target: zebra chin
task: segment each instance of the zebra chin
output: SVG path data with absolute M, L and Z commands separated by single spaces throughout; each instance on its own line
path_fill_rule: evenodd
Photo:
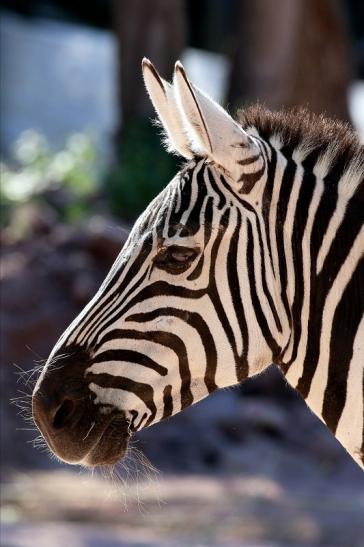
M 72 348 L 72 352 L 68 351 L 51 366 L 45 369 L 35 387 L 32 398 L 32 409 L 34 421 L 51 450 L 57 458 L 66 463 L 92 466 L 113 465 L 123 458 L 126 452 L 130 435 L 129 423 L 124 413 L 111 405 L 104 405 L 96 404 L 96 397 L 89 388 L 86 371 L 90 363 L 87 353 L 82 350 Z

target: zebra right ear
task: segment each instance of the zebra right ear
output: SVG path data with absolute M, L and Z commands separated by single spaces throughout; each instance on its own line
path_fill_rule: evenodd
M 174 89 L 177 103 L 183 117 L 184 126 L 190 140 L 190 146 L 196 155 L 205 157 L 224 170 L 230 177 L 235 189 L 240 193 L 249 193 L 258 179 L 255 173 L 250 173 L 251 163 L 255 167 L 257 162 L 261 163 L 263 161 L 258 145 L 228 113 L 228 112 L 201 90 L 191 83 L 181 63 L 177 61 L 174 74 Z
M 153 64 L 147 59 L 143 57 L 142 68 L 144 81 L 147 91 L 165 134 L 164 142 L 169 152 L 175 152 L 190 160 L 193 156 L 186 133 L 183 130 L 183 124 L 180 111 L 177 107 L 171 84 L 162 79 Z

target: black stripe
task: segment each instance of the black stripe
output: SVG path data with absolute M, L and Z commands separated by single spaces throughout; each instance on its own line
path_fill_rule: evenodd
M 194 165 L 191 169 L 186 170 L 183 176 L 183 189 L 181 192 L 181 202 L 177 212 L 177 207 L 175 207 L 175 210 L 171 213 L 169 222 L 170 222 L 168 229 L 168 237 L 170 238 L 175 236 L 180 226 L 180 220 L 184 212 L 190 207 L 192 196 L 192 187 L 194 169 L 198 166 Z
M 187 280 L 191 281 L 197 279 L 201 274 L 203 268 L 204 260 L 204 253 L 208 244 L 210 240 L 212 231 L 213 209 L 213 199 L 210 195 L 207 199 L 206 205 L 204 213 L 204 248 L 198 261 L 197 265 L 187 278 Z
M 256 155 L 240 160 L 237 161 L 237 164 L 242 166 L 249 165 L 255 162 L 261 157 L 260 154 L 256 154 Z
M 167 418 L 173 414 L 173 399 L 171 394 L 172 392 L 172 387 L 171 385 L 167 385 L 164 389 L 163 394 L 163 398 L 164 410 L 162 418 L 162 420 Z
M 243 173 L 238 180 L 238 182 L 242 182 L 243 183 L 242 188 L 239 189 L 239 193 L 241 193 L 245 194 L 250 193 L 257 181 L 261 179 L 265 171 L 265 166 L 263 163 L 263 165 L 258 171 L 251 173 Z
M 347 394 L 347 381 L 350 364 L 353 354 L 354 341 L 358 327 L 364 313 L 364 296 L 363 291 L 364 269 L 364 256 L 357 266 L 352 276 L 343 293 L 340 301 L 335 311 L 332 325 L 330 345 L 330 354 L 327 386 L 325 390 L 322 416 L 325 422 L 332 432 L 335 433 L 340 418 L 345 405 Z
M 349 253 L 359 232 L 362 228 L 364 217 L 363 212 L 364 214 L 363 204 L 355 196 L 361 192 L 361 186 L 364 187 L 364 181 L 363 181 L 351 199 L 347 206 L 343 220 L 336 233 L 326 257 L 320 275 L 324 277 L 336 277 L 339 270 L 346 257 Z
M 304 297 L 304 285 L 303 258 L 302 241 L 308 217 L 308 213 L 315 187 L 316 179 L 315 175 L 311 172 L 304 172 L 302 179 L 296 206 L 292 235 L 292 260 L 293 264 L 295 281 L 293 302 L 291 307 L 293 330 L 293 345 L 291 357 L 285 364 L 286 371 L 296 359 L 302 332 L 302 325 L 301 316 Z
M 214 176 L 211 169 L 210 169 L 208 165 L 206 170 L 208 178 L 209 183 L 212 189 L 219 198 L 219 201 L 217 205 L 217 209 L 220 210 L 226 205 L 226 198 L 225 196 L 215 181 Z M 220 180 L 222 177 L 221 175 Z
M 258 234 L 260 253 L 261 274 L 262 284 L 262 289 L 267 299 L 278 332 L 282 333 L 282 328 L 278 313 L 275 307 L 272 296 L 268 288 L 266 278 L 265 258 L 263 241 L 260 224 L 256 218 L 256 226 Z M 271 265 L 272 268 L 272 262 Z
M 288 159 L 287 161 L 282 178 L 280 191 L 277 204 L 277 215 L 275 228 L 279 270 L 279 275 L 281 290 L 281 300 L 283 304 L 290 327 L 292 326 L 292 317 L 287 292 L 287 258 L 285 253 L 284 240 L 284 229 L 287 219 L 288 205 L 292 190 L 296 174 L 297 167 L 294 161 Z
M 136 426 L 136 429 L 139 430 L 142 428 L 143 424 L 143 423 L 147 418 L 147 413 L 144 413 L 141 418 L 139 422 Z M 149 424 L 145 424 L 146 427 Z
M 201 164 L 196 176 L 197 180 L 197 190 L 198 194 L 194 205 L 193 206 L 185 223 L 185 228 L 181 230 L 180 236 L 182 237 L 195 235 L 199 230 L 201 226 L 201 222 L 200 215 L 202 208 L 204 202 L 207 195 L 207 191 L 206 184 L 204 180 L 204 168 L 203 170 Z
M 236 365 L 236 370 L 237 378 L 239 382 L 246 378 L 249 373 L 249 367 L 247 358 L 249 347 L 249 341 L 248 330 L 242 298 L 242 292 L 240 286 L 238 272 L 238 248 L 240 229 L 241 231 L 242 220 L 240 211 L 237 209 L 238 218 L 236 227 L 232 236 L 227 259 L 227 269 L 229 289 L 232 299 L 235 313 L 239 326 L 242 338 L 242 352 Z
M 254 311 L 263 335 L 272 352 L 272 361 L 275 361 L 280 352 L 280 348 L 271 333 L 260 303 L 258 295 L 255 289 L 256 284 L 255 280 L 254 257 L 254 240 L 251 222 L 247 217 L 247 259 L 248 275 L 251 297 Z
M 269 258 L 271 263 L 271 267 L 274 274 L 276 274 L 272 257 L 271 242 L 272 233 L 271 228 L 272 228 L 269 223 L 269 216 L 272 199 L 274 185 L 276 173 L 277 159 L 277 154 L 274 148 L 271 146 L 271 159 L 268 164 L 266 182 L 264 188 L 262 199 L 262 214 L 264 222 L 268 248 Z

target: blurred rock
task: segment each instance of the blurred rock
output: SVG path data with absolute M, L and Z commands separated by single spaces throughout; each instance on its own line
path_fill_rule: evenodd
M 44 204 L 27 203 L 18 206 L 12 213 L 9 224 L 6 228 L 2 230 L 1 235 L 2 245 L 8 245 L 15 244 L 21 241 L 28 239 L 36 238 L 43 235 L 49 234 L 58 220 L 55 209 Z

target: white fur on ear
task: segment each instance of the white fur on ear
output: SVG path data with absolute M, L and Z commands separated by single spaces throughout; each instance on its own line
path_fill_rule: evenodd
M 162 79 L 153 65 L 149 60 L 144 58 L 142 64 L 144 80 L 147 91 L 166 135 L 165 142 L 169 151 L 178 153 L 185 158 L 190 159 L 197 155 L 206 157 L 225 170 L 230 177 L 237 183 L 239 192 L 248 193 L 254 186 L 260 172 L 250 171 L 250 165 L 256 169 L 256 161 L 262 164 L 262 170 L 264 162 L 257 144 L 224 109 L 189 81 L 182 65 L 178 60 L 175 66 L 173 85 Z
M 152 63 L 148 59 L 144 58 L 142 64 L 143 75 L 146 88 L 155 110 L 167 137 L 165 141 L 167 146 L 168 151 L 177 152 L 187 159 L 193 158 L 193 153 L 190 148 L 188 139 L 184 130 L 183 131 L 182 115 L 177 106 L 172 87 L 170 84 L 162 79 Z
M 259 148 L 255 143 L 231 116 L 219 105 L 189 81 L 182 65 L 178 60 L 175 67 L 173 86 L 179 108 L 182 113 L 184 125 L 191 142 L 193 153 L 208 157 L 228 171 L 235 180 L 241 175 L 241 168 L 237 162 L 243 158 L 245 149 L 247 155 L 259 155 Z

